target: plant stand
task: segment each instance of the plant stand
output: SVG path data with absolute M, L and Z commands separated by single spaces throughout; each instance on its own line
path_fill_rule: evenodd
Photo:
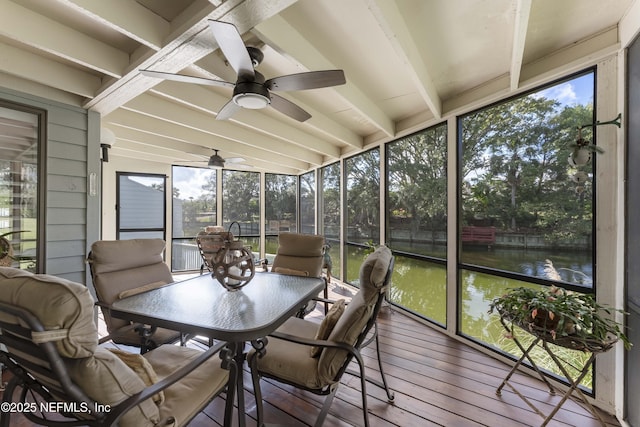
M 544 331 L 538 331 L 522 325 L 512 323 L 502 315 L 500 321 L 507 332 L 512 333 L 514 324 L 534 336 L 534 341 L 526 349 L 513 333 L 512 338 L 517 346 L 523 353 L 496 390 L 496 394 L 500 397 L 503 387 L 507 385 L 531 408 L 544 419 L 542 426 L 546 426 L 566 401 L 572 394 L 585 404 L 586 408 L 599 420 L 603 427 L 607 426 L 599 413 L 590 403 L 579 387 L 580 383 L 588 371 L 597 353 L 605 351 L 612 347 L 615 341 L 604 343 L 599 346 L 585 346 L 585 342 L 578 342 L 570 340 L 556 340 Z M 555 395 L 556 390 L 535 363 L 529 352 L 537 346 L 541 347 L 554 362 L 569 382 L 569 387 L 560 400 L 549 414 L 545 414 L 539 409 L 525 396 L 519 392 L 509 380 L 526 358 L 548 388 L 550 394 Z M 549 347 L 550 342 L 556 345 L 574 350 L 588 351 L 591 355 L 580 370 L 576 378 L 572 378 L 559 359 Z M 507 322 L 511 323 L 510 327 Z

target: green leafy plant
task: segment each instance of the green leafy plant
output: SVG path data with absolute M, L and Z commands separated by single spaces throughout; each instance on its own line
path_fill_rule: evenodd
M 625 348 L 629 349 L 632 345 L 625 334 L 622 326 L 610 317 L 614 312 L 624 312 L 597 303 L 593 295 L 568 291 L 560 287 L 552 286 L 541 290 L 523 287 L 512 289 L 501 297 L 497 297 L 491 302 L 489 312 L 497 311 L 503 319 L 507 320 L 540 337 L 549 338 L 551 342 L 578 350 L 591 351 L 603 351 L 609 348 L 619 339 L 624 343 Z

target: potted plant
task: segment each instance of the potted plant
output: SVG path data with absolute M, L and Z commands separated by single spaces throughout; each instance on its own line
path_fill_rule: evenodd
M 568 291 L 560 287 L 552 286 L 541 290 L 524 287 L 512 289 L 500 297 L 495 298 L 491 303 L 489 312 L 497 311 L 501 318 L 512 323 L 551 343 L 577 350 L 596 352 L 605 351 L 612 347 L 616 341 L 622 340 L 626 349 L 630 348 L 631 344 L 623 331 L 623 326 L 608 316 L 615 312 L 622 312 L 621 310 L 610 308 L 596 302 L 593 295 Z

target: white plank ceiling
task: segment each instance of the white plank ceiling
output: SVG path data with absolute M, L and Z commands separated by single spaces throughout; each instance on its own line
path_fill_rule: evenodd
M 203 165 L 214 147 L 224 157 L 242 157 L 253 169 L 295 174 L 331 162 L 374 143 L 386 141 L 437 122 L 497 94 L 515 93 L 573 63 L 582 64 L 582 58 L 608 55 L 620 49 L 620 24 L 635 0 L 183 0 L 0 0 L 0 86 L 101 112 L 102 124 L 117 136 L 111 154 L 172 164 Z M 142 68 L 236 82 L 235 71 L 227 65 L 209 28 L 209 18 L 235 24 L 247 45 L 261 48 L 265 58 L 257 68 L 266 78 L 314 70 L 343 69 L 348 83 L 337 87 L 278 93 L 308 111 L 312 117 L 300 123 L 271 108 L 241 111 L 228 121 L 215 120 L 218 111 L 230 99 L 232 89 L 162 80 L 139 74 Z

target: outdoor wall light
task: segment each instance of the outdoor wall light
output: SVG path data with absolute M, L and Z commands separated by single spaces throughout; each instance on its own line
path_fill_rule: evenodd
M 115 144 L 116 138 L 114 132 L 107 128 L 101 128 L 100 141 L 100 146 L 102 151 L 102 155 L 101 157 L 103 162 L 109 162 L 108 152 L 111 147 Z

